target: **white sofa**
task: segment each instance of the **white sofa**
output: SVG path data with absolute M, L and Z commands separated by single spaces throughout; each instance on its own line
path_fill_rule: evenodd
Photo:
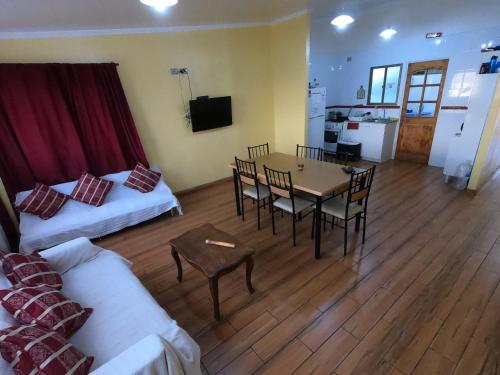
M 94 246 L 87 238 L 80 238 L 39 253 L 62 275 L 64 284 L 61 292 L 85 307 L 92 307 L 94 311 L 83 327 L 69 339 L 80 351 L 95 358 L 91 371 L 91 375 L 140 375 L 178 375 L 200 375 L 200 349 L 193 339 L 168 316 L 130 270 L 130 263 L 116 253 Z M 8 327 L 16 324 L 10 315 L 0 305 L 0 329 Z M 0 374 L 10 375 L 14 373 L 7 363 L 0 358 Z M 0 288 L 6 288 L 11 286 L 0 269 Z
M 102 206 L 98 207 L 93 206 L 70 199 L 55 216 L 48 220 L 43 220 L 34 215 L 20 212 L 20 251 L 24 253 L 31 253 L 37 250 L 45 249 L 80 237 L 97 238 L 154 218 L 175 208 L 182 214 L 179 202 L 162 178 L 158 184 L 152 192 L 142 193 L 123 185 L 132 171 L 126 171 L 103 176 L 103 178 L 115 182 Z M 73 181 L 52 186 L 55 190 L 68 195 L 72 192 L 78 181 Z M 20 204 L 31 192 L 31 191 L 20 192 L 16 196 L 16 205 Z M 153 170 L 160 170 L 152 166 Z

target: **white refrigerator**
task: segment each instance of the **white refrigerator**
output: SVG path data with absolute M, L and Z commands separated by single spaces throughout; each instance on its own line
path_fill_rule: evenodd
M 311 147 L 324 148 L 325 117 L 326 113 L 326 88 L 313 88 L 309 89 L 308 98 L 308 122 L 307 145 Z
M 494 96 L 499 79 L 499 73 L 494 74 L 478 74 L 472 87 L 471 95 L 469 101 L 467 113 L 463 125 L 458 125 L 449 146 L 444 169 L 444 173 L 447 178 L 451 176 L 459 177 L 459 166 L 463 163 L 468 163 L 473 167 L 482 135 Z

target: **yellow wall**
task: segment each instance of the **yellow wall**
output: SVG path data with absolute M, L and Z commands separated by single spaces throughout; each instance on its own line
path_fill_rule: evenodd
M 496 93 L 492 104 L 490 110 L 482 137 L 474 166 L 468 188 L 472 190 L 479 190 L 489 179 L 492 175 L 500 166 L 500 81 L 497 86 Z
M 17 219 L 14 211 L 9 201 L 8 197 L 1 179 L 0 180 L 0 202 L 3 203 L 7 210 L 13 222 L 14 222 L 16 226 L 17 228 Z
M 296 144 L 304 144 L 306 139 L 307 86 L 308 78 L 309 21 L 308 15 L 275 25 L 271 26 L 271 38 L 272 42 L 271 49 L 274 107 L 275 146 L 277 151 L 288 153 L 295 153 Z

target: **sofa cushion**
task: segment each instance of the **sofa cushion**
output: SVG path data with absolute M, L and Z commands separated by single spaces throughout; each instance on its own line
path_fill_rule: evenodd
M 93 357 L 87 357 L 77 349 L 62 336 L 54 331 L 48 331 L 34 325 L 27 325 L 23 326 L 15 326 L 0 331 L 0 351 L 3 358 L 10 363 L 17 375 L 45 374 L 60 375 L 70 374 L 79 375 L 83 375 L 88 374 L 93 361 Z
M 88 173 L 86 173 L 81 176 L 76 185 L 70 196 L 74 200 L 89 204 L 95 206 L 100 206 L 103 204 L 106 197 L 113 185 L 113 182 L 104 179 L 98 178 Z
M 149 170 L 142 163 L 137 163 L 134 169 L 130 174 L 124 184 L 125 186 L 139 191 L 142 193 L 147 193 L 153 191 L 159 182 L 161 178 L 161 173 Z
M 48 220 L 57 214 L 57 213 L 70 198 L 66 195 L 61 193 L 43 184 L 37 183 L 31 194 L 22 201 L 17 208 L 19 211 L 32 214 L 37 216 L 44 220 Z
M 7 253 L 2 256 L 2 264 L 5 275 L 12 284 L 21 284 L 28 286 L 46 285 L 60 290 L 62 286 L 62 281 L 61 277 L 44 258 L 36 254 L 31 255 L 27 255 L 15 253 Z
M 60 291 L 46 286 L 28 287 L 19 286 L 0 290 L 0 300 L 3 307 L 21 324 L 34 324 L 48 330 L 55 330 L 64 337 L 68 338 L 84 324 L 92 312 L 91 308 L 84 308 L 79 304 L 65 297 Z

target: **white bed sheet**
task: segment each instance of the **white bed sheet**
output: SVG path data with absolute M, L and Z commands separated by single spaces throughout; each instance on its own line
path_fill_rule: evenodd
M 151 193 L 142 193 L 123 185 L 131 171 L 126 171 L 104 176 L 102 178 L 115 182 L 104 203 L 100 208 L 72 200 L 69 200 L 55 216 L 48 220 L 43 220 L 32 214 L 20 213 L 20 251 L 24 253 L 31 253 L 37 250 L 45 249 L 80 237 L 97 238 L 151 219 L 175 208 L 182 214 L 179 202 L 163 179 L 159 183 Z M 70 194 L 78 181 L 71 182 L 52 186 L 56 190 L 65 194 Z M 16 194 L 16 205 L 19 205 L 32 191 L 26 191 Z

